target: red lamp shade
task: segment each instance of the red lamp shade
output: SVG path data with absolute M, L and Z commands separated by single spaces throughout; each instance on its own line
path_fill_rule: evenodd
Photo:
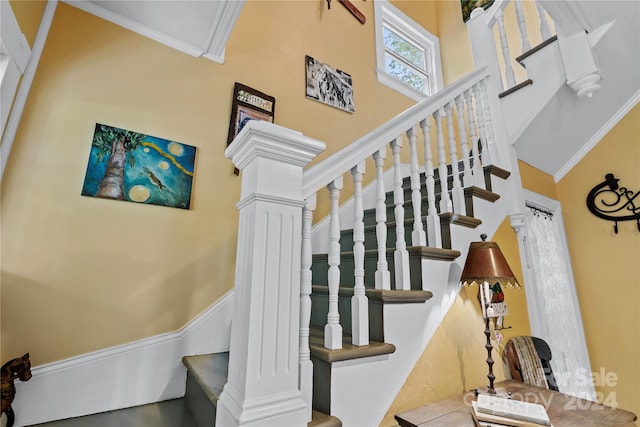
M 515 277 L 508 264 L 497 243 L 493 242 L 481 241 L 483 242 L 471 242 L 465 264 L 461 275 L 460 284 L 463 286 L 470 286 L 487 282 L 492 285 L 498 283 L 502 286 L 509 286 L 513 288 L 521 289 L 522 287 Z M 483 240 L 487 235 L 482 235 Z

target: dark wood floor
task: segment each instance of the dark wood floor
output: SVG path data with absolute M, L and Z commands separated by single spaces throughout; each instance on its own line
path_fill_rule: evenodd
M 198 427 L 188 409 L 184 399 L 176 399 L 167 401 L 125 409 L 63 420 L 50 422 L 36 425 L 39 427 Z

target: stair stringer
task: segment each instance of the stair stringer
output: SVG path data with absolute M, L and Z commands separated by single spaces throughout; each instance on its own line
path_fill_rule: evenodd
M 492 237 L 509 213 L 509 189 L 513 187 L 509 181 L 515 179 L 513 175 L 505 181 L 494 179 L 494 191 L 502 197 L 493 203 L 482 200 L 476 200 L 477 217 L 482 219 L 483 223 L 477 229 L 469 229 L 465 227 L 453 227 L 452 236 L 453 248 L 461 252 L 461 256 L 454 262 L 434 260 L 422 260 L 423 282 L 423 289 L 431 291 L 434 297 L 422 304 L 384 304 L 384 331 L 385 341 L 396 346 L 396 351 L 389 356 L 358 359 L 334 363 L 331 370 L 331 415 L 338 417 L 345 427 L 378 426 L 389 408 L 457 297 L 460 290 L 459 279 L 470 241 L 478 241 L 482 232 Z
M 529 125 L 566 83 L 566 76 L 559 47 L 557 41 L 544 47 L 522 60 L 521 64 L 526 68 L 528 78 L 532 80 L 532 84 L 503 97 L 501 101 L 505 118 L 504 122 L 510 142 L 515 141 L 526 129 Z

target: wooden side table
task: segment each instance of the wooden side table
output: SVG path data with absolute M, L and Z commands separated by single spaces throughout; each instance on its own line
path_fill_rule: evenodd
M 505 390 L 512 393 L 512 399 L 541 404 L 546 408 L 550 419 L 554 427 L 637 427 L 634 422 L 637 418 L 634 413 L 621 409 L 603 405 L 550 390 L 544 389 L 513 380 L 506 380 L 496 384 L 495 388 Z M 395 415 L 395 419 L 401 427 L 475 427 L 471 412 L 471 402 L 475 400 L 474 392 L 470 392 Z

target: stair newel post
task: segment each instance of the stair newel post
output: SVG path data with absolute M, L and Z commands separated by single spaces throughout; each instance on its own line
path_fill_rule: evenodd
M 441 190 L 440 191 L 441 196 L 440 203 L 440 213 L 453 212 L 453 204 L 449 194 L 448 183 L 448 173 L 446 159 L 446 154 L 443 129 L 442 124 L 442 118 L 444 114 L 442 110 L 438 110 L 434 114 L 437 132 L 437 143 L 438 165 L 438 172 Z
M 460 145 L 462 154 L 463 172 L 462 177 L 463 175 L 462 186 L 465 188 L 474 185 L 473 180 L 473 175 L 470 163 L 470 153 L 469 142 L 467 138 L 466 127 L 464 112 L 464 93 L 455 98 L 456 107 L 458 122 L 458 132 L 460 139 Z
M 538 13 L 540 30 L 541 36 L 543 41 L 548 40 L 551 36 L 551 31 L 547 21 L 546 15 L 545 11 L 538 0 L 534 1 L 537 12 Z
M 391 290 L 390 279 L 390 273 L 388 269 L 388 264 L 386 256 L 387 236 L 387 229 L 386 222 L 387 220 L 385 198 L 384 173 L 384 164 L 386 156 L 386 147 L 372 154 L 376 169 L 376 231 L 378 258 L 375 276 L 375 288 L 379 290 Z
M 531 47 L 530 43 L 528 39 L 528 33 L 527 31 L 525 17 L 522 5 L 522 0 L 514 0 L 517 20 L 520 35 L 521 39 L 521 52 L 523 53 L 528 51 Z
M 369 344 L 369 322 L 368 299 L 365 293 L 365 287 L 364 278 L 365 274 L 364 263 L 365 249 L 364 242 L 365 238 L 364 227 L 364 213 L 362 197 L 362 178 L 365 171 L 365 162 L 363 161 L 351 169 L 354 185 L 354 226 L 353 233 L 354 245 L 353 249 L 354 257 L 354 271 L 355 279 L 354 294 L 351 299 L 352 327 L 352 344 L 360 346 Z
M 313 366 L 310 357 L 309 338 L 310 330 L 311 306 L 312 280 L 312 255 L 311 234 L 313 214 L 316 207 L 317 197 L 315 193 L 306 199 L 306 203 L 303 209 L 302 222 L 301 276 L 300 304 L 299 377 L 299 388 L 307 405 L 308 419 L 310 421 L 312 417 Z
M 426 232 L 428 240 L 428 246 L 436 248 L 442 248 L 441 225 L 436 206 L 435 187 L 434 170 L 432 158 L 432 154 L 430 128 L 430 119 L 421 120 L 420 125 L 424 140 L 425 176 L 425 185 L 427 193 L 427 201 Z
M 418 161 L 417 138 L 414 126 L 406 131 L 407 138 L 410 146 L 410 178 L 412 194 L 411 192 L 414 221 L 412 235 L 412 246 L 426 246 L 426 237 L 422 221 L 422 214 L 421 210 L 422 200 L 419 165 Z
M 333 350 L 342 348 L 342 327 L 339 322 L 340 318 L 338 307 L 340 278 L 340 243 L 339 202 L 340 192 L 343 187 L 343 178 L 340 176 L 330 183 L 327 187 L 329 191 L 330 199 L 330 206 L 329 246 L 328 263 L 329 267 L 328 272 L 329 306 L 327 317 L 327 323 L 324 330 L 324 344 L 325 348 Z
M 511 61 L 511 56 L 506 32 L 504 24 L 504 15 L 502 10 L 497 11 L 497 20 L 502 51 L 504 62 L 505 74 L 508 88 L 515 86 L 515 76 L 513 68 Z
M 396 248 L 394 254 L 395 280 L 395 288 L 398 290 L 410 290 L 410 286 L 409 255 L 406 247 L 404 223 L 404 191 L 402 187 L 403 183 L 401 172 L 400 153 L 402 145 L 402 139 L 400 136 L 391 142 L 391 146 L 393 158 L 394 178 L 394 212 L 396 227 Z
M 263 121 L 250 121 L 224 153 L 242 173 L 237 250 L 228 378 L 217 406 L 216 425 L 233 427 L 265 424 L 267 420 L 272 425 L 306 425 L 308 418 L 308 407 L 299 388 L 299 351 L 301 262 L 303 194 L 303 167 L 324 149 L 324 144 L 291 130 Z
M 484 177 L 480 156 L 481 142 L 479 139 L 476 129 L 476 121 L 473 111 L 474 111 L 472 103 L 473 93 L 471 89 L 464 92 L 465 94 L 466 116 L 468 123 L 471 151 L 473 158 L 472 167 L 473 181 L 472 185 L 482 188 L 485 188 Z M 480 108 L 476 102 L 476 109 Z
M 453 109 L 453 101 L 446 104 L 445 109 L 447 121 L 450 157 L 450 160 L 452 172 L 452 189 L 451 194 L 453 205 L 453 211 L 456 213 L 466 213 L 464 192 L 460 180 L 459 166 L 457 152 L 457 145 L 456 136 L 454 128 Z

